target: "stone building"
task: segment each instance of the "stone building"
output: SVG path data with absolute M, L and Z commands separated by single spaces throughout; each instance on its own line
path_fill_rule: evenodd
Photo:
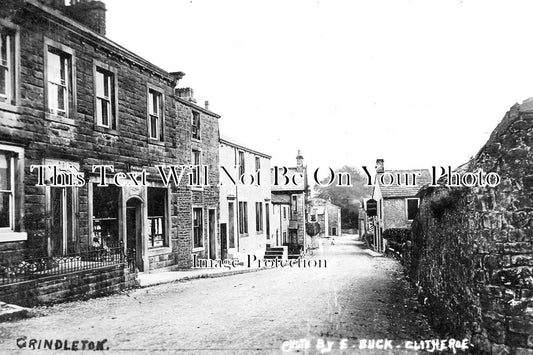
M 272 170 L 272 198 L 278 218 L 275 218 L 276 224 L 279 219 L 280 223 L 274 229 L 279 231 L 280 244 L 288 246 L 289 253 L 296 253 L 305 249 L 309 244 L 309 236 L 306 235 L 306 228 L 305 223 L 308 218 L 308 205 L 309 187 L 307 177 L 307 168 L 304 164 L 304 159 L 299 150 L 296 159 L 296 167 L 274 167 Z M 285 174 L 292 180 L 286 183 L 281 177 L 282 169 L 286 169 Z M 296 179 L 296 183 L 291 179 L 294 175 L 302 178 Z M 287 230 L 284 230 L 284 225 L 287 225 Z M 276 176 L 276 169 L 278 173 Z
M 372 198 L 377 204 L 377 215 L 374 219 L 373 231 L 374 237 L 374 248 L 380 252 L 385 250 L 386 244 L 383 238 L 384 231 L 388 229 L 405 228 L 410 228 L 412 222 L 418 210 L 419 202 L 419 198 L 416 196 L 421 187 L 431 182 L 431 178 L 429 170 L 420 169 L 404 170 L 385 170 L 383 159 L 377 159 L 376 164 L 376 173 Z
M 209 105 L 206 100 L 204 107 L 197 105 L 193 95 L 192 89 L 188 88 L 176 89 L 176 106 L 179 120 L 183 119 L 190 131 L 180 138 L 186 141 L 190 141 L 190 145 L 186 150 L 186 154 L 190 154 L 190 165 L 202 167 L 207 167 L 207 176 L 202 168 L 192 176 L 197 178 L 183 196 L 179 195 L 177 201 L 178 209 L 176 213 L 175 224 L 183 227 L 184 238 L 181 238 L 177 248 L 179 260 L 188 261 L 191 257 L 191 238 L 192 240 L 192 253 L 201 258 L 217 259 L 221 257 L 221 241 L 218 221 L 219 217 L 219 130 L 218 121 L 220 117 L 209 110 Z M 177 263 L 183 268 L 191 265 L 184 263 Z
M 328 200 L 320 198 L 312 198 L 309 202 L 309 222 L 317 222 L 320 226 L 320 231 L 319 236 L 324 237 L 341 236 L 341 208 L 333 204 Z
M 169 73 L 105 37 L 105 4 L 99 1 L 72 1 L 68 7 L 61 1 L 11 0 L 3 3 L 0 9 L 1 54 L 0 75 L 0 259 L 4 263 L 32 255 L 65 255 L 86 249 L 93 244 L 122 245 L 126 251 L 136 249 L 136 266 L 142 271 L 172 265 L 186 268 L 191 266 L 193 252 L 206 257 L 220 254 L 213 246 L 218 234 L 218 115 L 197 105 L 187 91 L 176 88 L 181 72 Z M 192 164 L 209 165 L 209 186 L 190 187 L 185 178 L 180 184 L 165 185 L 156 166 L 185 165 Z M 45 169 L 45 186 L 39 186 L 37 166 L 56 166 L 56 172 Z M 64 186 L 70 180 L 84 183 L 77 186 Z M 203 173 L 191 176 L 203 180 Z M 119 172 L 118 181 L 112 178 Z
M 226 137 L 221 137 L 220 142 L 220 164 L 221 168 L 220 177 L 220 224 L 222 257 L 241 258 L 248 254 L 255 254 L 259 259 L 263 257 L 267 246 L 274 242 L 274 234 L 271 228 L 272 212 L 270 177 L 270 156 L 244 146 Z
M 453 187 L 447 186 L 427 187 L 419 192 L 420 210 L 412 225 L 412 240 L 405 251 L 405 264 L 412 279 L 417 284 L 420 298 L 424 303 L 433 325 L 449 335 L 468 339 L 473 345 L 472 354 L 533 354 L 533 149 L 533 99 L 529 99 L 520 104 L 514 104 L 475 157 L 454 172 L 466 176 L 473 173 L 477 175 L 481 168 L 485 174 L 496 172 L 502 181 L 493 188 L 480 181 L 471 187 L 465 186 Z M 452 183 L 449 179 L 441 179 L 442 184 Z

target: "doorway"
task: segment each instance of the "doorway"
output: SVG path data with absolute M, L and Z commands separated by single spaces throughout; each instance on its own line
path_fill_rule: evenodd
M 209 258 L 213 260 L 216 259 L 216 223 L 215 210 L 213 209 L 209 209 L 208 213 L 209 243 Z
M 266 226 L 266 239 L 270 241 L 271 238 L 270 233 L 270 207 L 269 203 L 267 203 L 265 204 L 266 222 L 265 220 Z
M 228 205 L 228 226 L 229 244 L 229 248 L 234 248 L 236 247 L 235 238 L 235 227 L 234 229 L 235 221 L 234 215 L 235 213 L 234 206 L 234 202 L 229 202 Z
M 76 220 L 77 208 L 76 194 L 77 190 L 72 187 L 50 187 L 50 212 L 51 220 L 50 227 L 51 231 L 50 246 L 50 251 L 52 256 L 67 255 L 65 254 L 74 253 L 78 251 Z
M 225 223 L 221 223 L 220 226 L 220 230 L 221 234 L 220 239 L 221 237 L 221 259 L 224 260 L 227 258 L 227 224 Z
M 135 198 L 131 198 L 126 205 L 126 253 L 129 261 L 134 263 L 136 267 L 140 272 L 144 271 L 142 248 L 142 223 L 141 210 L 142 202 Z

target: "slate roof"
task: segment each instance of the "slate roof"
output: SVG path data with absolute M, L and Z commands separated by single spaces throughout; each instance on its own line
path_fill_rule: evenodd
M 290 204 L 290 195 L 280 194 L 272 194 L 271 198 L 271 202 L 274 204 Z
M 425 185 L 431 183 L 431 175 L 429 170 L 425 169 L 413 169 L 411 170 L 386 170 L 387 173 L 392 173 L 396 177 L 398 173 L 401 175 L 402 180 L 400 185 L 397 181 L 392 185 L 385 185 L 381 184 L 378 177 L 384 174 L 382 173 L 376 175 L 376 180 L 380 187 L 383 198 L 398 198 L 415 197 L 419 190 Z M 416 185 L 413 185 L 411 179 L 412 173 L 420 174 L 416 176 Z M 406 185 L 405 178 L 405 173 L 409 174 L 409 185 Z
M 235 148 L 243 150 L 256 155 L 261 156 L 267 159 L 273 158 L 269 155 L 250 148 L 247 148 L 247 146 L 229 137 L 222 134 L 221 134 L 218 142 L 228 145 L 235 147 Z
M 278 182 L 278 185 L 274 185 L 274 169 L 271 169 L 271 190 L 273 193 L 278 192 L 304 192 L 306 189 L 306 182 L 302 182 L 302 183 L 298 185 L 294 185 L 291 180 L 287 185 L 281 185 L 286 179 L 280 178 Z M 287 171 L 286 175 L 289 177 L 293 176 L 294 174 L 298 172 L 296 167 L 287 167 Z M 304 167 L 304 176 L 306 175 L 306 171 Z

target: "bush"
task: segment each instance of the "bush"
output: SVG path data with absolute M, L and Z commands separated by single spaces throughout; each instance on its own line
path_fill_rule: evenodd
M 446 210 L 454 208 L 461 199 L 469 189 L 464 187 L 462 188 L 457 188 L 445 191 L 445 192 L 437 195 L 430 203 L 430 207 L 433 217 L 437 218 L 441 218 Z
M 389 228 L 391 229 L 386 229 L 383 233 L 383 238 L 388 240 L 386 241 L 391 242 L 392 242 L 396 244 L 402 244 L 406 242 L 411 239 L 411 230 L 408 228 Z
M 307 223 L 306 224 L 306 232 L 309 236 L 313 237 L 319 234 L 320 232 L 320 226 L 318 222 L 309 222 Z

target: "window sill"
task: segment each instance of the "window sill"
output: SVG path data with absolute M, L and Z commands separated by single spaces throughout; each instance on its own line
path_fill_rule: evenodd
M 205 251 L 204 247 L 202 246 L 200 247 L 193 247 L 192 252 L 195 253 Z
M 239 237 L 249 237 L 249 234 L 247 233 L 241 234 L 243 233 L 239 234 Z
M 202 143 L 201 142 L 201 138 L 197 138 L 191 137 L 192 142 Z
M 22 109 L 18 106 L 13 105 L 5 102 L 0 102 L 0 110 L 18 114 L 22 113 Z
M 118 135 L 118 131 L 115 129 L 108 128 L 103 126 L 98 126 L 100 125 L 95 124 L 93 128 L 94 128 L 95 131 L 108 134 L 114 135 Z
M 156 140 L 158 139 L 148 138 L 148 143 L 151 144 L 161 146 L 165 147 L 163 146 L 165 146 L 165 142 L 164 141 Z
M 46 112 L 45 114 L 45 118 L 51 121 L 71 125 L 75 125 L 75 122 L 73 118 L 70 118 L 66 116 L 57 115 L 52 113 Z
M 191 187 L 191 191 L 202 191 L 205 189 L 201 186 L 192 186 L 191 184 L 190 189 Z
M 22 241 L 26 241 L 27 239 L 27 233 L 23 232 L 0 232 L 0 242 L 9 242 Z
M 173 250 L 169 247 L 157 247 L 153 248 L 149 248 L 147 253 L 149 257 L 150 256 L 153 256 L 171 253 L 172 251 Z

